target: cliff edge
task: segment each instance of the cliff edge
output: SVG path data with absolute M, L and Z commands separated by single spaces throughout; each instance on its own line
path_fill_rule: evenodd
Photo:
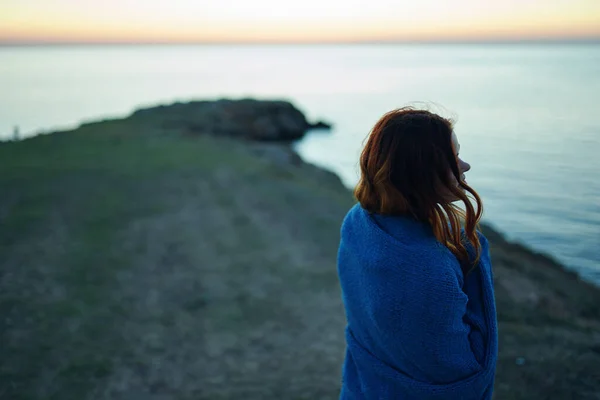
M 176 124 L 157 124 L 160 115 L 148 111 L 123 119 L 86 124 L 77 129 L 0 145 L 0 375 L 0 399 L 337 399 L 344 348 L 344 318 L 335 265 L 341 220 L 354 200 L 335 175 L 305 163 L 284 144 L 241 140 L 233 135 L 192 134 Z M 500 325 L 500 352 L 495 399 L 597 399 L 600 392 L 600 291 L 547 257 L 507 241 L 487 225 L 484 229 L 492 248 Z

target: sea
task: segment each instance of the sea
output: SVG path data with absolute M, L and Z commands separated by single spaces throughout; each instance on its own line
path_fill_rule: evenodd
M 365 139 L 377 119 L 387 111 L 409 105 L 425 108 L 454 119 L 462 157 L 473 166 L 466 179 L 480 194 L 484 203 L 484 220 L 503 232 L 508 238 L 548 254 L 590 281 L 600 284 L 600 43 L 560 44 L 495 44 L 255 45 L 136 45 L 8 46 L 0 47 L 0 139 L 20 138 L 73 127 L 85 121 L 126 116 L 137 108 L 192 99 L 242 98 L 289 100 L 313 120 L 323 120 L 333 123 L 332 131 L 313 131 L 294 146 L 305 160 L 336 172 L 350 189 L 358 181 L 358 157 Z

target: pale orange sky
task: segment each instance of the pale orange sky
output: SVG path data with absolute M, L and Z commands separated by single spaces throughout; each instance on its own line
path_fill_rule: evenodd
M 385 41 L 557 39 L 600 38 L 600 0 L 316 0 L 40 0 L 0 0 L 0 42 L 284 42 Z

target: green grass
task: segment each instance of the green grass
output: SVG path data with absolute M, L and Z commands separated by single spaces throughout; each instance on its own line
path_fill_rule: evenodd
M 0 147 L 0 173 L 4 179 L 38 179 L 65 172 L 95 172 L 102 171 L 126 175 L 147 174 L 174 168 L 213 168 L 223 163 L 236 162 L 248 163 L 249 159 L 238 159 L 234 152 L 224 159 L 223 144 L 217 145 L 214 140 L 204 137 L 183 140 L 179 137 L 160 136 L 150 135 L 146 138 L 139 135 L 121 135 L 108 132 L 104 134 L 88 134 L 78 131 L 48 135 L 13 143 L 3 143 Z
M 175 174 L 205 174 L 223 166 L 243 166 L 246 170 L 260 167 L 260 163 L 236 151 L 226 143 L 203 138 L 183 139 L 179 137 L 124 135 L 119 131 L 111 132 L 110 127 L 120 124 L 111 122 L 93 128 L 104 132 L 100 135 L 85 129 L 39 137 L 18 142 L 0 144 L 0 316 L 0 399 L 83 399 L 94 381 L 110 374 L 114 353 L 126 357 L 127 349 L 120 348 L 120 338 L 115 336 L 115 325 L 128 317 L 128 311 L 112 298 L 116 273 L 131 266 L 130 255 L 118 247 L 118 234 L 132 221 L 162 212 L 165 206 L 152 191 L 155 181 Z
M 23 400 L 45 399 L 78 400 L 88 398 L 115 370 L 115 363 L 134 365 L 138 362 L 119 336 L 119 326 L 136 317 L 119 299 L 117 277 L 140 260 L 135 258 L 148 249 L 124 248 L 122 235 L 132 223 L 172 212 L 182 198 L 204 200 L 209 193 L 186 193 L 187 186 L 199 181 L 210 182 L 210 196 L 220 210 L 230 210 L 234 230 L 245 240 L 232 247 L 227 238 L 217 234 L 209 240 L 216 254 L 239 254 L 229 268 L 234 273 L 247 274 L 248 266 L 243 257 L 245 253 L 269 252 L 273 245 L 256 233 L 256 227 L 235 197 L 237 188 L 219 180 L 220 172 L 235 174 L 234 182 L 242 182 L 247 193 L 256 193 L 269 206 L 285 213 L 292 207 L 301 207 L 315 197 L 326 196 L 335 203 L 351 199 L 332 187 L 321 187 L 300 169 L 281 168 L 248 152 L 242 142 L 201 136 L 186 137 L 134 124 L 128 119 L 87 125 L 77 130 L 36 137 L 18 142 L 0 143 L 0 310 L 0 345 L 0 399 Z M 226 331 L 245 329 L 246 324 L 261 324 L 279 304 L 276 298 L 252 302 L 242 294 L 233 301 L 203 312 Z M 283 270 L 276 259 L 259 263 L 264 272 L 284 274 L 300 290 L 337 285 L 331 271 L 315 275 L 318 285 L 311 284 L 312 275 L 296 279 L 297 269 Z M 182 310 L 194 316 L 206 307 L 206 299 L 201 294 L 184 300 Z M 305 230 L 315 229 L 315 240 L 332 240 L 319 232 L 327 217 L 302 222 Z M 166 312 L 158 322 L 167 330 L 182 319 Z M 197 242 L 200 238 L 188 238 L 183 231 L 174 241 Z

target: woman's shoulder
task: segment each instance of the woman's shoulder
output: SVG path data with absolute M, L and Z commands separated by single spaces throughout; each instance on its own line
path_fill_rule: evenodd
M 354 243 L 359 246 L 374 250 L 378 253 L 382 253 L 386 256 L 397 256 L 407 261 L 416 260 L 429 260 L 434 259 L 451 260 L 455 258 L 445 245 L 439 242 L 435 236 L 430 225 L 407 216 L 385 215 L 369 212 L 358 203 L 351 208 L 345 217 L 342 226 L 342 239 Z

